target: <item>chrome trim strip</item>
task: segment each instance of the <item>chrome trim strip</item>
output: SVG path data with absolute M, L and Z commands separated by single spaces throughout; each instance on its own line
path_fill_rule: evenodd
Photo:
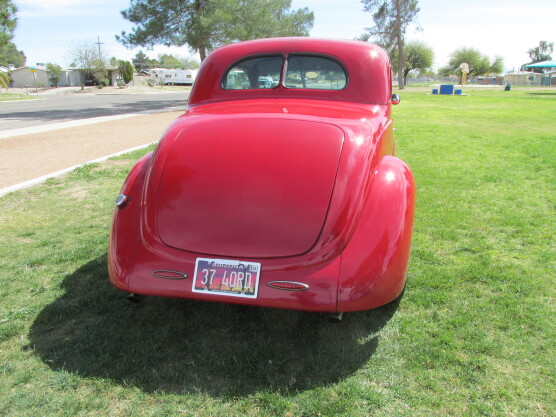
M 272 281 L 267 283 L 268 286 L 274 289 L 289 291 L 303 291 L 309 289 L 309 285 L 308 285 L 304 283 L 288 281 Z M 303 287 L 301 288 L 287 288 L 271 285 L 274 284 L 278 284 L 281 283 L 290 284 L 295 285 Z
M 152 272 L 152 275 L 158 278 L 164 279 L 175 280 L 179 280 L 188 278 L 188 275 L 184 273 L 179 271 L 165 270 L 157 270 Z M 163 272 L 177 274 L 181 276 L 179 277 L 170 277 L 156 274 L 159 273 L 165 273 Z

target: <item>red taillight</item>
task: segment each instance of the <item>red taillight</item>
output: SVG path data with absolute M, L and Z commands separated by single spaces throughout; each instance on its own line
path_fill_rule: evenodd
M 168 279 L 184 279 L 188 277 L 188 275 L 184 273 L 176 271 L 162 270 L 152 271 L 152 275 L 159 278 Z
M 276 289 L 292 291 L 298 291 L 307 290 L 309 287 L 309 285 L 303 283 L 286 281 L 273 281 L 266 284 L 270 287 Z

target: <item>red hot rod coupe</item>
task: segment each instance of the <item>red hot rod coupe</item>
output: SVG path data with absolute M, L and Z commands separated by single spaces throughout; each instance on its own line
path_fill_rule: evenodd
M 187 111 L 167 128 L 155 151 L 139 160 L 126 179 L 116 203 L 109 247 L 109 275 L 113 286 L 131 293 L 205 300 L 277 308 L 337 313 L 375 308 L 396 299 L 404 288 L 411 244 L 415 199 L 415 183 L 408 166 L 396 157 L 390 105 L 400 99 L 391 93 L 391 68 L 386 53 L 378 46 L 358 41 L 339 41 L 304 38 L 278 38 L 235 43 L 216 50 L 204 61 L 190 95 Z

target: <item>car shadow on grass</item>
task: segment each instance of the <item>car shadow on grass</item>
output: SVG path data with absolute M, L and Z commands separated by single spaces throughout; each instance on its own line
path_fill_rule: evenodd
M 147 392 L 195 393 L 203 392 L 213 396 L 242 396 L 261 391 L 293 393 L 337 382 L 353 374 L 369 360 L 377 349 L 380 331 L 397 310 L 399 301 L 371 311 L 347 314 L 340 323 L 330 322 L 323 314 L 259 308 L 155 297 L 144 297 L 141 303 L 133 304 L 127 301 L 124 293 L 113 288 L 108 281 L 106 269 L 106 255 L 88 263 L 66 277 L 62 283 L 65 294 L 43 309 L 33 323 L 29 336 L 29 348 L 54 370 L 62 370 L 86 377 L 108 378 L 118 383 L 138 387 Z

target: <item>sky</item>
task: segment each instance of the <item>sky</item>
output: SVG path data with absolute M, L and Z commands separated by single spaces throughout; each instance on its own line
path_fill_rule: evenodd
M 492 59 L 498 55 L 503 57 L 506 71 L 516 70 L 530 60 L 526 50 L 538 46 L 540 40 L 556 43 L 556 0 L 419 0 L 420 11 L 414 24 L 409 27 L 406 33 L 406 40 L 421 40 L 435 51 L 434 70 L 446 65 L 452 52 L 462 47 L 473 47 Z M 71 64 L 71 51 L 76 45 L 100 41 L 103 52 L 110 57 L 131 60 L 141 48 L 127 49 L 116 41 L 115 36 L 123 30 L 129 32 L 134 26 L 122 17 L 120 11 L 129 7 L 131 0 L 14 0 L 18 10 L 18 22 L 13 41 L 19 50 L 23 50 L 27 57 L 27 65 L 50 62 L 65 66 Z M 364 33 L 365 28 L 373 25 L 371 13 L 363 12 L 363 6 L 360 0 L 292 0 L 292 9 L 306 7 L 315 13 L 315 21 L 310 36 L 324 38 L 353 39 Z M 171 47 L 157 46 L 152 50 L 142 49 L 153 59 L 161 53 L 170 53 L 181 56 L 191 56 L 187 47 Z

